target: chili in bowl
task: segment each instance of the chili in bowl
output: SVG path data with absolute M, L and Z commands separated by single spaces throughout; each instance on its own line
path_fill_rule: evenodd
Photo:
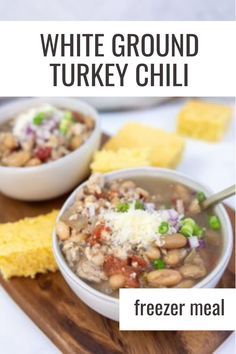
M 228 217 L 223 207 L 219 206 L 206 212 L 201 209 L 201 204 L 205 197 L 210 193 L 208 189 L 185 176 L 176 172 L 157 168 L 144 168 L 120 171 L 103 176 L 99 175 L 94 175 L 73 193 L 61 210 L 54 233 L 54 253 L 60 269 L 67 282 L 79 297 L 92 308 L 106 316 L 118 320 L 118 300 L 120 288 L 173 288 L 214 287 L 225 269 L 232 250 L 232 232 Z
M 98 116 L 95 110 L 87 104 L 76 99 L 62 98 L 34 98 L 14 101 L 1 107 L 0 112 L 0 188 L 1 192 L 16 199 L 31 200 L 40 200 L 49 199 L 66 193 L 82 180 L 89 173 L 89 164 L 95 151 L 99 146 L 101 133 Z

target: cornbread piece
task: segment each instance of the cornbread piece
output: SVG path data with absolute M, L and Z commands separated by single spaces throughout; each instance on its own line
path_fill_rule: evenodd
M 213 142 L 219 141 L 223 136 L 229 124 L 232 112 L 230 107 L 223 105 L 194 100 L 188 102 L 184 107 L 180 113 L 178 117 L 178 122 L 177 129 L 178 133 L 189 137 L 208 141 Z
M 52 251 L 52 231 L 59 211 L 52 211 L 51 213 L 33 218 L 26 218 L 14 223 L 10 223 L 0 224 L 0 271 L 5 279 L 7 279 L 13 276 L 29 276 L 33 278 L 37 273 L 44 273 L 48 271 L 55 271 L 57 268 Z
M 154 166 L 173 168 L 177 166 L 181 159 L 184 149 L 184 142 L 183 138 L 173 133 L 169 133 L 162 130 L 150 127 L 142 124 L 136 123 L 128 123 L 119 131 L 117 135 L 110 139 L 106 144 L 104 148 L 107 150 L 111 150 L 116 151 L 122 148 L 135 148 L 139 149 L 148 148 L 150 151 L 151 164 Z
M 121 148 L 116 151 L 102 150 L 95 153 L 93 161 L 91 167 L 93 173 L 104 173 L 121 169 L 136 167 L 151 166 L 150 151 L 147 149 L 129 149 Z

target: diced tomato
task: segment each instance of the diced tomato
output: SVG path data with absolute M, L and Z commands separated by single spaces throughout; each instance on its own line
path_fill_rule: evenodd
M 101 224 L 99 225 L 97 225 L 94 230 L 93 235 L 96 239 L 100 239 L 101 237 L 102 232 L 105 228 L 105 226 Z
M 101 198 L 106 199 L 106 194 L 103 192 L 99 193 L 95 192 L 94 194 L 97 199 L 103 199 Z
M 96 226 L 91 236 L 89 237 L 88 242 L 91 245 L 95 245 L 96 243 L 100 243 L 102 240 L 102 235 L 103 231 L 105 231 L 109 232 L 110 229 L 103 224 L 100 224 Z
M 104 268 L 103 268 L 106 275 L 109 276 L 116 274 L 123 273 L 127 265 L 127 261 L 126 260 L 122 260 L 114 256 L 109 255 L 109 256 L 106 257 L 104 264 Z
M 51 147 L 39 147 L 35 152 L 35 156 L 40 160 L 43 162 L 48 160 L 51 155 L 52 149 Z
M 125 275 L 126 279 L 125 287 L 130 288 L 138 288 L 140 286 L 139 281 L 139 272 L 132 267 L 126 267 L 125 271 L 122 273 Z
M 141 257 L 135 255 L 131 255 L 129 258 L 129 260 L 132 267 L 133 265 L 133 263 L 137 263 L 137 267 L 134 268 L 144 269 L 148 266 L 147 262 Z
M 122 274 L 126 277 L 125 287 L 130 288 L 135 288 L 139 287 L 139 278 L 140 268 L 138 269 L 133 268 L 135 267 L 128 266 L 127 261 L 128 260 L 122 260 L 114 256 L 110 256 L 112 255 L 106 257 L 103 268 L 105 273 L 107 276 L 111 276 L 115 274 Z
M 118 195 L 118 192 L 114 191 L 109 191 L 107 194 L 108 198 L 113 199 L 113 198 L 118 197 L 119 193 Z

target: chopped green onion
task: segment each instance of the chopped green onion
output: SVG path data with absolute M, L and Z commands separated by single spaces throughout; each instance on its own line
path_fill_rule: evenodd
M 203 233 L 203 229 L 200 228 L 192 218 L 186 218 L 182 220 L 181 221 L 180 223 L 182 226 L 180 230 L 180 233 L 187 237 L 196 236 L 200 238 L 202 237 Z
M 196 195 L 196 197 L 199 202 L 200 203 L 201 203 L 206 200 L 206 197 L 204 193 L 202 192 L 197 192 Z
M 65 112 L 65 113 L 62 119 L 65 120 L 67 120 L 73 122 L 74 121 L 72 113 L 69 111 Z
M 62 120 L 60 123 L 59 129 L 61 134 L 66 135 L 66 134 L 68 131 L 71 124 L 67 121 L 66 120 Z
M 129 204 L 127 203 L 121 203 L 117 205 L 116 210 L 118 212 L 127 212 L 129 209 Z
M 157 259 L 153 261 L 152 264 L 155 269 L 163 269 L 165 268 L 165 264 L 163 260 L 159 259 Z
M 214 215 L 212 216 L 210 216 L 208 220 L 208 223 L 211 229 L 214 230 L 219 230 L 221 227 L 220 221 L 218 217 Z
M 135 203 L 134 207 L 136 208 L 134 209 L 140 210 L 144 210 L 144 206 L 142 202 L 138 200 L 136 200 Z
M 33 124 L 36 125 L 41 125 L 43 121 L 46 117 L 46 113 L 44 112 L 39 112 L 38 114 L 34 116 L 33 120 Z
M 159 227 L 158 232 L 161 234 L 166 234 L 168 232 L 169 228 L 169 224 L 166 222 L 161 222 L 160 226 Z
M 61 134 L 66 135 L 69 129 L 74 122 L 74 120 L 71 112 L 68 111 L 67 113 L 66 111 L 60 123 L 59 129 L 61 133 Z
M 191 237 L 193 235 L 193 231 L 194 227 L 191 225 L 187 223 L 185 224 L 181 227 L 180 232 L 182 234 L 186 237 Z
M 198 226 L 196 223 L 193 230 L 193 235 L 199 237 L 197 238 L 201 238 L 203 235 L 203 229 Z
M 181 225 L 187 225 L 185 224 L 190 225 L 193 227 L 196 225 L 196 222 L 191 218 L 186 218 L 181 220 Z

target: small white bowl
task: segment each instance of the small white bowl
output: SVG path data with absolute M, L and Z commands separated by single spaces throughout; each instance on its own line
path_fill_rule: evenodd
M 12 118 L 23 111 L 43 103 L 47 103 L 70 110 L 74 110 L 90 116 L 95 122 L 95 128 L 89 137 L 81 147 L 67 155 L 55 161 L 32 167 L 8 167 L 0 166 L 0 192 L 8 196 L 18 199 L 32 201 L 36 201 L 50 199 L 64 194 L 72 189 L 88 175 L 89 171 L 89 165 L 94 152 L 98 149 L 100 142 L 101 134 L 99 118 L 97 112 L 89 105 L 76 99 L 66 98 L 33 98 L 14 101 L 0 107 L 0 124 Z
M 63 276 L 70 287 L 80 299 L 97 312 L 111 319 L 118 321 L 119 319 L 119 299 L 117 299 L 102 293 L 87 284 L 76 275 L 72 271 L 67 264 L 60 250 L 56 234 L 54 229 L 53 236 L 53 250 L 56 261 Z M 219 205 L 215 207 L 215 212 L 218 216 L 221 222 L 223 239 L 223 248 L 218 262 L 216 266 L 205 278 L 195 285 L 196 288 L 212 288 L 216 286 L 223 274 L 229 261 L 232 251 L 233 239 L 231 223 L 223 205 Z M 212 191 L 207 187 L 195 181 L 183 174 L 172 170 L 147 167 L 147 168 L 121 170 L 121 171 L 111 173 L 105 175 L 106 180 L 111 180 L 119 178 L 124 179 L 139 177 L 153 177 L 157 179 L 166 179 L 175 182 L 183 183 L 185 185 L 195 190 L 203 191 L 207 196 L 212 194 Z M 73 204 L 77 192 L 83 187 L 84 183 L 83 183 L 71 194 L 63 206 L 59 214 L 58 219 L 59 219 L 68 207 Z

